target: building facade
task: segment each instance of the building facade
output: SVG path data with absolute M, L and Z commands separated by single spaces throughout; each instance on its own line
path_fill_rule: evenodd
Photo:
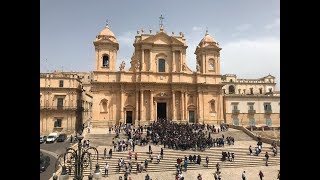
M 43 134 L 47 134 L 54 131 L 71 132 L 77 131 L 81 129 L 83 123 L 91 118 L 92 96 L 88 93 L 83 90 L 81 80 L 77 74 L 73 72 L 55 72 L 53 73 L 40 73 L 40 132 Z
M 92 124 L 98 126 L 109 126 L 114 124 L 127 123 L 137 125 L 145 125 L 160 119 L 165 119 L 176 122 L 188 123 L 201 123 L 216 124 L 223 121 L 223 114 L 220 67 L 220 46 L 207 32 L 195 50 L 197 66 L 197 71 L 193 72 L 187 65 L 186 58 L 186 52 L 187 46 L 183 33 L 176 35 L 168 35 L 162 25 L 157 33 L 146 33 L 138 31 L 133 44 L 134 48 L 129 69 L 125 71 L 125 64 L 123 60 L 118 70 L 116 66 L 119 45 L 113 32 L 106 26 L 97 36 L 93 43 L 95 48 L 95 65 L 91 87 L 93 102 Z
M 261 78 L 255 79 L 237 79 L 237 76 L 233 74 L 227 74 L 222 76 L 222 82 L 224 85 L 222 89 L 224 93 L 224 117 L 225 121 L 229 124 L 249 126 L 273 126 L 275 127 L 280 126 L 280 92 L 274 90 L 276 89 L 275 77 L 270 75 Z

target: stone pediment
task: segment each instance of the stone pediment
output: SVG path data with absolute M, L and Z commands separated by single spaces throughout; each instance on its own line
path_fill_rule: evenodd
M 99 39 L 93 42 L 96 43 L 107 43 L 111 44 L 118 43 L 114 40 L 112 40 L 106 37 L 102 37 L 104 38 Z
M 184 45 L 183 43 L 174 37 L 170 36 L 169 36 L 165 33 L 163 32 L 161 32 L 157 34 L 141 41 L 141 43 L 159 44 L 164 45 L 169 45 L 173 44 L 178 45 Z
M 269 74 L 270 75 L 263 77 L 265 78 L 269 78 L 274 79 L 275 77 Z

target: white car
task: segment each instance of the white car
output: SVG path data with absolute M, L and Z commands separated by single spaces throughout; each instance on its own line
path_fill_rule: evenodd
M 46 143 L 51 143 L 55 142 L 58 136 L 58 133 L 51 133 L 47 136 Z

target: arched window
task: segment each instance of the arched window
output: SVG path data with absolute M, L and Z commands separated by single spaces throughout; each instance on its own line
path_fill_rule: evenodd
M 229 88 L 229 94 L 235 94 L 235 90 L 234 86 L 230 85 Z
M 214 59 L 209 59 L 209 70 L 214 71 L 215 69 L 215 64 Z
M 103 55 L 103 67 L 109 67 L 109 56 L 107 55 Z
M 158 72 L 165 72 L 165 60 L 163 59 L 159 59 L 158 64 Z
M 108 100 L 104 99 L 102 101 L 101 99 L 100 106 L 100 112 L 108 113 L 107 112 L 107 108 Z
M 232 78 L 231 80 L 230 78 L 230 82 L 233 82 Z

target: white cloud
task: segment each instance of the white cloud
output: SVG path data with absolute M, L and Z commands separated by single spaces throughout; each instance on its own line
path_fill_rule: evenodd
M 251 29 L 253 25 L 251 24 L 242 24 L 238 26 L 237 25 L 236 30 L 242 32 L 250 29 L 250 27 Z
M 265 27 L 266 29 L 270 29 L 275 28 L 280 26 L 280 18 L 279 17 L 277 18 L 271 23 L 266 25 Z
M 194 26 L 192 28 L 193 31 L 202 31 L 202 27 Z
M 270 74 L 276 77 L 277 84 L 277 88 L 280 89 L 280 42 L 279 38 L 269 37 L 250 40 L 240 40 L 228 43 L 222 46 L 221 55 L 221 74 L 236 74 L 240 78 L 259 78 L 266 75 Z

